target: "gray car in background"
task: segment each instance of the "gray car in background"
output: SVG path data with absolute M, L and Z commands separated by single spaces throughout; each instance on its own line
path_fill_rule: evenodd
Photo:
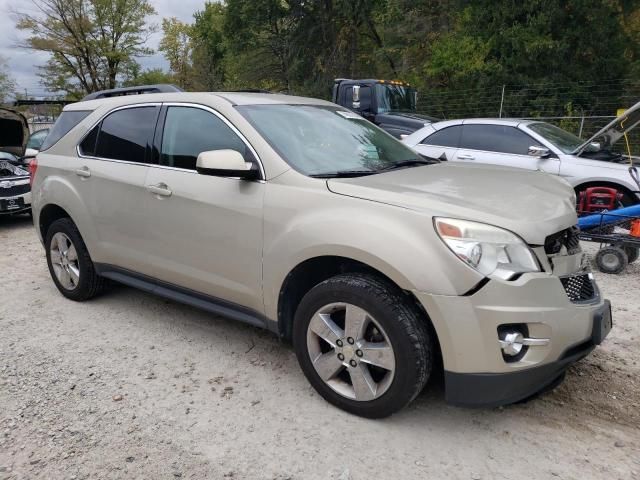
M 424 155 L 442 160 L 470 163 L 500 165 L 542 171 L 563 177 L 579 192 L 594 186 L 616 187 L 623 194 L 622 203 L 628 205 L 640 202 L 640 198 L 636 192 L 637 187 L 630 176 L 628 170 L 633 158 L 612 151 L 611 147 L 640 122 L 640 102 L 586 141 L 554 125 L 542 121 L 510 119 L 462 119 L 438 122 L 426 126 L 403 139 L 404 143 Z

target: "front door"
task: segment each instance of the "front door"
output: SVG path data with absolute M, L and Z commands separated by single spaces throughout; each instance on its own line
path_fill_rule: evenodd
M 155 278 L 201 293 L 251 308 L 256 311 L 263 311 L 261 279 L 262 275 L 262 235 L 264 182 L 197 174 L 195 168 L 198 154 L 204 151 L 223 149 L 238 150 L 249 161 L 258 161 L 246 143 L 222 117 L 204 106 L 163 106 L 155 141 L 160 151 L 159 165 L 151 166 L 145 182 L 148 191 L 144 210 L 151 228 L 147 232 L 147 251 L 153 258 Z
M 558 158 L 542 158 L 528 155 L 529 146 L 541 146 L 540 143 L 521 130 L 509 125 L 475 124 L 464 124 L 460 141 L 460 147 L 457 151 L 454 160 L 463 162 L 506 166 L 531 170 L 538 170 L 553 174 L 559 174 L 560 162 Z

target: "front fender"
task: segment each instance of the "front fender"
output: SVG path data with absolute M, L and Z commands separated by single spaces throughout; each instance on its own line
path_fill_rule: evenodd
M 431 217 L 407 209 L 334 194 L 325 189 L 292 193 L 286 185 L 269 187 L 265 200 L 265 223 L 263 263 L 265 310 L 268 318 L 277 318 L 277 306 L 280 290 L 287 276 L 296 266 L 309 259 L 326 256 L 336 256 L 358 261 L 382 273 L 403 289 L 423 291 L 443 295 L 462 295 L 483 280 L 482 275 L 463 264 L 438 238 L 433 228 Z M 296 209 L 290 209 L 291 198 L 296 198 Z

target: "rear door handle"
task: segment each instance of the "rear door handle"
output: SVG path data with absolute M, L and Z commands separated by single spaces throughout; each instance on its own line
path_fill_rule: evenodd
M 79 176 L 80 177 L 87 178 L 91 176 L 91 173 L 88 167 L 84 166 L 80 168 L 75 170 L 75 174 Z
M 159 184 L 148 186 L 145 188 L 151 193 L 159 196 L 168 197 L 172 195 L 172 192 L 165 183 L 159 183 Z
M 465 160 L 475 160 L 475 157 L 471 155 L 465 154 L 461 154 L 457 156 L 458 159 Z

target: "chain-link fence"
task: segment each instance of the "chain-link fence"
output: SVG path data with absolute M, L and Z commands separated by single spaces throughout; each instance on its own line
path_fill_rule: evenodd
M 640 79 L 638 80 L 609 80 L 600 82 L 590 81 L 563 84 L 557 83 L 544 83 L 525 85 L 497 85 L 493 87 L 463 90 L 438 88 L 420 92 L 417 107 L 419 112 L 443 119 L 472 118 L 512 118 L 537 119 L 555 124 L 585 140 L 596 133 L 617 116 L 619 110 L 631 107 L 640 100 Z M 616 144 L 615 149 L 626 154 L 630 150 L 632 155 L 640 157 L 640 128 L 636 128 Z

